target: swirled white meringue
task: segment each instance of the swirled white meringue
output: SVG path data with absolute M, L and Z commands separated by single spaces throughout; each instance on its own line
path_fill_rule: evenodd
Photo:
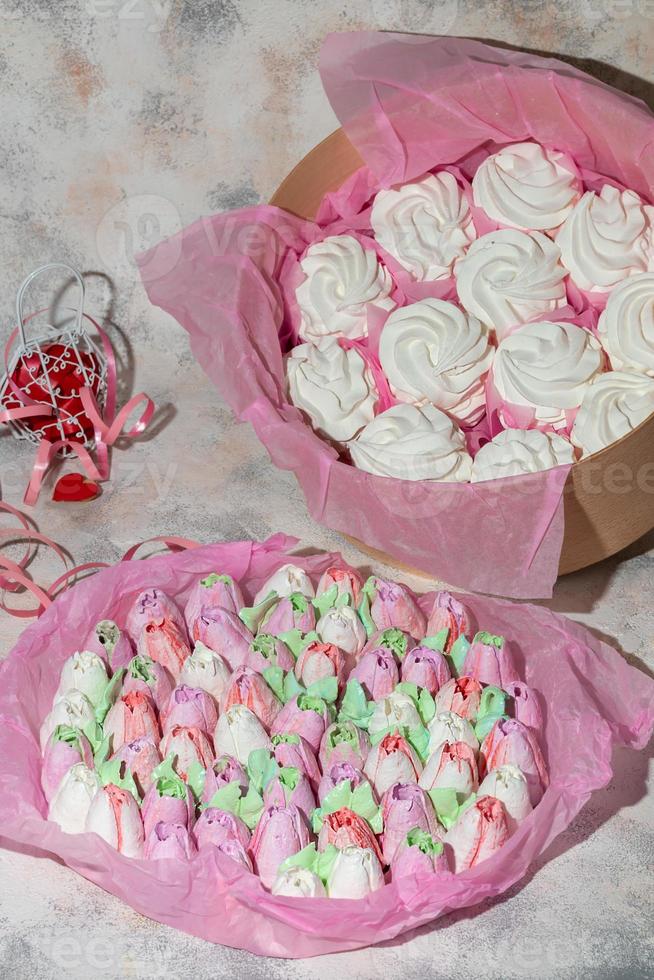
M 572 171 L 565 155 L 557 151 L 547 149 L 535 142 L 525 142 L 510 145 L 489 157 L 480 165 L 473 179 L 473 202 L 500 224 L 521 229 L 551 231 L 561 225 L 580 196 L 580 181 Z
M 654 272 L 633 275 L 622 282 L 613 290 L 599 319 L 598 330 L 602 342 L 610 358 L 612 367 L 617 370 L 636 371 L 654 377 Z
M 289 392 L 293 404 L 308 415 L 314 428 L 321 433 L 337 441 L 346 441 L 352 439 L 362 427 L 373 419 L 375 405 L 378 397 L 374 381 L 361 355 L 354 349 L 344 350 L 335 339 L 325 339 L 319 345 L 303 344 L 294 348 L 286 360 L 286 370 Z
M 309 247 L 300 264 L 306 278 L 296 289 L 296 297 L 301 314 L 300 337 L 315 342 L 326 336 L 343 336 L 354 339 L 366 336 L 368 331 L 368 314 L 371 307 L 388 311 L 396 305 L 390 297 L 393 285 L 389 272 L 380 264 L 374 251 L 365 249 L 356 238 L 346 235 L 329 237 Z
M 624 436 L 651 415 L 654 411 L 654 379 L 643 375 L 619 371 L 610 371 L 597 378 L 585 391 L 571 434 L 571 441 L 581 449 L 583 457 L 597 452 Z
M 556 244 L 539 232 L 527 233 L 513 229 L 503 229 L 483 236 L 474 242 L 463 259 L 456 264 L 455 271 L 458 295 L 464 308 L 496 331 L 498 339 L 502 339 L 509 328 L 545 313 L 549 313 L 566 304 L 565 278 L 566 273 L 560 262 L 560 251 Z
M 573 410 L 580 405 L 587 385 L 603 370 L 603 353 L 599 341 L 588 331 L 572 323 L 538 322 L 527 324 L 503 340 L 497 350 L 491 372 L 491 385 L 497 395 L 507 403 L 532 409 L 538 423 L 561 427 L 566 423 L 566 410 Z
M 353 462 L 359 468 L 373 474 L 408 480 L 428 480 L 452 482 L 464 482 L 470 479 L 471 459 L 467 451 L 464 436 L 454 422 L 445 414 L 430 404 L 420 407 L 404 404 L 391 407 L 379 415 L 363 429 L 357 438 L 349 446 Z
M 397 398 L 402 401 L 416 403 L 427 401 L 450 413 L 463 424 L 473 425 L 483 416 L 485 409 L 484 381 L 493 357 L 494 349 L 490 342 L 488 329 L 475 317 L 467 314 L 451 303 L 429 298 L 392 312 L 381 333 L 379 348 L 380 362 Z
M 501 432 L 490 442 L 481 447 L 473 460 L 471 482 L 479 482 L 545 470 L 574 461 L 574 451 L 569 441 L 555 433 L 546 433 L 539 430 L 506 429 Z
M 591 292 L 607 292 L 628 276 L 647 270 L 652 248 L 652 229 L 654 225 L 654 207 L 646 205 L 635 192 L 627 190 L 622 192 L 607 183 L 598 195 L 592 191 L 586 192 L 574 208 L 556 236 L 556 241 L 561 250 L 562 263 L 569 272 L 572 280 L 580 289 Z
M 375 197 L 371 214 L 371 224 L 376 238 L 385 250 L 419 281 L 433 281 L 451 276 L 454 262 L 463 255 L 476 233 L 469 205 L 454 176 L 444 171 L 423 178 L 419 181 L 380 191 Z

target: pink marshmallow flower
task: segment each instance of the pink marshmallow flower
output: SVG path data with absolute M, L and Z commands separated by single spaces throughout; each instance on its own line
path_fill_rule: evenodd
M 154 770 L 161 764 L 162 760 L 157 744 L 148 736 L 143 736 L 121 746 L 112 758 L 123 763 L 132 776 L 139 792 L 143 797 L 148 791 L 152 783 Z
M 192 764 L 197 762 L 203 769 L 210 768 L 215 758 L 213 748 L 209 738 L 200 728 L 177 725 L 171 728 L 162 739 L 160 746 L 161 755 L 165 758 L 171 756 L 174 760 L 174 769 L 183 781 L 187 781 L 189 770 Z
M 455 743 L 444 742 L 431 754 L 419 779 L 419 785 L 427 791 L 438 789 L 449 789 L 466 798 L 477 790 L 479 778 L 475 754 L 472 748 L 464 742 L 460 741 Z
M 184 618 L 181 611 L 175 602 L 168 595 L 158 588 L 151 588 L 145 590 L 138 595 L 127 615 L 126 626 L 128 632 L 134 642 L 138 642 L 145 626 L 152 622 L 160 622 L 166 619 L 174 624 L 182 637 L 186 640 L 186 628 Z
M 427 833 L 433 838 L 439 837 L 439 828 L 433 805 L 424 790 L 413 782 L 411 783 L 396 783 L 386 791 L 381 801 L 383 824 L 382 842 L 384 863 L 390 866 L 399 847 L 411 829 L 418 828 Z
M 343 807 L 335 812 L 325 815 L 318 839 L 318 850 L 323 851 L 331 844 L 341 850 L 350 846 L 371 849 L 381 863 L 382 861 L 382 852 L 376 837 L 366 820 L 347 807 Z
M 217 721 L 218 714 L 215 702 L 207 692 L 199 688 L 193 688 L 186 685 L 181 685 L 174 689 L 171 694 L 167 705 L 161 715 L 162 728 L 165 736 L 174 726 L 181 726 L 191 728 L 198 728 L 208 735 L 213 734 Z
M 144 857 L 151 860 L 170 860 L 187 861 L 192 859 L 197 853 L 196 845 L 188 829 L 184 824 L 159 821 L 152 829 L 145 840 Z
M 219 846 L 226 840 L 237 840 L 246 850 L 250 843 L 251 836 L 248 828 L 241 818 L 230 812 L 209 806 L 201 814 L 195 825 L 193 830 L 198 849 L 202 849 L 209 846 Z
M 312 631 L 316 624 L 315 611 L 311 600 L 297 591 L 289 596 L 281 597 L 266 613 L 260 625 L 260 630 L 277 636 L 293 630 L 299 630 L 301 634 L 306 634 Z
M 147 737 L 158 744 L 160 737 L 160 730 L 154 705 L 150 697 L 138 690 L 134 690 L 125 694 L 112 706 L 107 715 L 104 724 L 104 731 L 106 736 L 110 736 L 112 740 L 112 749 L 115 754 L 123 744 L 131 742 L 141 737 Z
M 391 733 L 384 736 L 371 750 L 366 761 L 363 771 L 370 781 L 379 798 L 395 783 L 417 782 L 422 771 L 422 764 L 416 752 L 404 737 L 397 733 Z
M 367 734 L 350 721 L 332 723 L 325 731 L 321 740 L 319 752 L 319 760 L 324 774 L 331 766 L 340 763 L 348 763 L 358 769 L 362 769 L 370 750 L 370 740 Z
M 321 778 L 321 774 L 314 750 L 308 742 L 300 734 L 293 732 L 281 732 L 273 735 L 271 739 L 274 758 L 280 767 L 294 767 L 305 773 L 315 792 Z
M 413 878 L 426 874 L 437 873 L 441 875 L 449 875 L 449 869 L 442 842 L 418 827 L 411 829 L 395 850 L 391 864 L 391 880 L 397 880 L 403 878 Z
M 246 850 L 243 846 L 241 842 L 232 838 L 228 838 L 216 845 L 216 849 L 224 856 L 240 865 L 247 871 L 252 872 L 253 870 L 252 862 Z
M 314 641 L 308 644 L 301 653 L 295 665 L 295 677 L 306 687 L 325 677 L 336 677 L 340 682 L 343 676 L 345 665 L 345 658 L 341 651 L 333 644 Z
M 82 649 L 94 652 L 104 659 L 114 671 L 127 666 L 134 654 L 132 643 L 128 634 L 122 630 L 112 620 L 102 620 L 88 633 Z
M 428 690 L 431 695 L 435 696 L 451 679 L 451 673 L 449 665 L 443 653 L 423 645 L 418 645 L 408 652 L 402 663 L 402 681 L 415 684 Z
M 383 647 L 377 647 L 362 654 L 354 669 L 350 672 L 349 679 L 357 679 L 362 687 L 367 698 L 371 700 L 379 700 L 390 694 L 394 689 L 399 680 L 399 671 L 396 660 L 390 649 Z
M 222 608 L 236 615 L 244 608 L 245 602 L 239 584 L 229 575 L 212 572 L 197 581 L 191 590 L 184 611 L 185 620 L 192 637 L 195 624 L 205 608 Z
M 262 674 L 246 666 L 242 665 L 235 670 L 229 684 L 223 693 L 221 700 L 221 712 L 225 712 L 234 705 L 244 705 L 257 717 L 265 728 L 269 730 L 282 708 L 281 703 L 268 685 Z
M 110 784 L 99 789 L 92 800 L 86 817 L 85 831 L 96 833 L 118 851 L 127 857 L 141 858 L 143 854 L 144 836 L 144 827 L 138 803 L 129 791 Z
M 527 781 L 532 806 L 536 806 L 549 782 L 547 770 L 538 742 L 532 731 L 515 719 L 499 719 L 483 741 L 480 750 L 480 777 L 484 778 L 487 773 L 506 765 L 516 766 L 524 775 Z
M 196 619 L 193 629 L 193 637 L 195 641 L 200 641 L 225 660 L 231 671 L 242 664 L 247 660 L 251 642 L 255 638 L 236 614 L 218 607 L 204 608 L 202 614 Z
M 314 752 L 318 751 L 324 733 L 331 720 L 329 709 L 323 699 L 306 694 L 299 694 L 286 704 L 276 717 L 271 730 L 272 735 L 287 732 L 294 732 L 302 736 L 309 744 Z
M 445 628 L 448 632 L 444 653 L 450 653 L 453 645 L 460 638 L 471 631 L 470 616 L 465 606 L 449 592 L 441 591 L 436 595 L 433 607 L 428 619 L 426 631 L 427 636 L 435 636 Z
M 273 806 L 284 807 L 290 805 L 296 806 L 309 825 L 312 813 L 316 806 L 316 800 L 310 783 L 306 775 L 297 768 L 283 767 L 278 772 L 266 785 L 263 794 L 263 799 L 266 806 Z
M 143 800 L 141 807 L 141 813 L 146 837 L 159 822 L 182 824 L 190 830 L 193 826 L 194 821 L 195 807 L 191 791 L 172 769 L 168 759 L 161 766 Z
M 513 700 L 513 717 L 536 733 L 541 731 L 543 726 L 543 719 L 538 694 L 523 682 L 519 681 L 507 685 L 506 691 Z
M 140 657 L 147 657 L 160 664 L 167 669 L 176 682 L 187 658 L 192 654 L 186 639 L 186 630 L 180 628 L 173 619 L 157 619 L 149 622 L 144 626 L 138 639 L 137 649 Z
M 295 659 L 292 653 L 283 641 L 269 633 L 259 633 L 251 643 L 245 665 L 260 673 L 270 667 L 277 667 L 285 672 L 293 671 L 295 667 Z
M 359 575 L 351 569 L 346 570 L 335 567 L 331 567 L 322 574 L 316 593 L 317 598 L 332 592 L 335 601 L 343 596 L 348 596 L 351 606 L 358 607 L 363 582 Z
M 41 772 L 41 783 L 45 797 L 48 803 L 52 800 L 63 778 L 74 765 L 84 763 L 87 768 L 92 770 L 94 766 L 93 750 L 89 741 L 83 733 L 78 729 L 63 725 L 58 725 L 46 743 Z
M 478 715 L 482 693 L 482 688 L 480 683 L 472 677 L 460 676 L 449 681 L 439 690 L 435 698 L 436 713 L 449 711 L 457 714 L 474 724 Z
M 244 797 L 247 793 L 249 782 L 248 776 L 243 765 L 231 756 L 223 754 L 211 766 L 206 769 L 204 780 L 204 784 L 201 801 L 205 805 L 209 803 L 217 791 L 231 782 L 237 782 Z
M 258 823 L 249 850 L 256 870 L 266 888 L 271 888 L 281 863 L 304 848 L 309 842 L 309 834 L 305 821 L 300 812 L 294 805 L 283 806 L 265 806 Z
M 506 690 L 507 686 L 515 683 L 520 680 L 511 655 L 505 644 L 504 638 L 493 635 L 487 632 L 479 632 L 475 636 L 464 660 L 462 674 L 473 678 L 485 685 L 491 685 Z
M 174 686 L 171 675 L 165 667 L 146 656 L 136 656 L 128 664 L 122 687 L 122 694 L 126 694 L 132 691 L 139 691 L 152 699 L 159 712 L 167 705 Z
M 364 590 L 370 601 L 370 617 L 378 631 L 393 627 L 407 633 L 416 640 L 420 640 L 426 635 L 427 621 L 412 591 L 404 585 L 372 576 L 366 583 Z
M 364 783 L 370 785 L 368 779 L 363 775 L 362 771 L 349 763 L 336 763 L 326 770 L 320 781 L 318 789 L 318 798 L 321 806 L 328 795 L 336 786 L 345 781 L 349 782 L 352 790 Z
M 502 803 L 494 797 L 486 796 L 477 799 L 461 813 L 457 821 L 445 835 L 445 847 L 452 869 L 457 873 L 474 867 L 494 854 L 506 841 L 509 835 L 505 811 Z

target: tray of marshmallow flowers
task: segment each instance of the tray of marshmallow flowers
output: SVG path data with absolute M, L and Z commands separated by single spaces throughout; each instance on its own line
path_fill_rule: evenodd
M 54 856 L 146 915 L 209 940 L 270 955 L 301 956 L 375 943 L 505 890 L 525 873 L 530 863 L 573 818 L 593 789 L 608 782 L 613 742 L 642 747 L 654 726 L 654 684 L 580 627 L 540 607 L 436 591 L 419 596 L 401 583 L 372 576 L 365 581 L 337 555 L 288 556 L 295 542 L 280 535 L 265 542 L 214 545 L 106 569 L 62 594 L 23 635 L 0 671 L 0 814 L 4 844 Z
M 654 174 L 646 148 L 654 137 L 654 118 L 645 107 L 565 65 L 457 39 L 420 39 L 372 34 L 329 37 L 323 50 L 322 82 L 345 127 L 312 151 L 288 177 L 272 200 L 281 210 L 258 208 L 203 220 L 143 259 L 144 278 L 153 301 L 174 313 L 190 333 L 195 353 L 240 417 L 252 422 L 276 464 L 296 472 L 314 517 L 391 557 L 467 588 L 509 595 L 546 595 L 557 573 L 581 568 L 620 549 L 654 526 L 654 421 L 654 209 L 649 196 Z M 366 83 L 375 95 L 383 78 L 390 90 L 368 114 L 361 114 L 360 88 Z M 620 118 L 622 139 L 607 149 L 606 126 Z M 159 275 L 156 263 L 171 265 L 173 249 L 177 259 L 172 273 Z

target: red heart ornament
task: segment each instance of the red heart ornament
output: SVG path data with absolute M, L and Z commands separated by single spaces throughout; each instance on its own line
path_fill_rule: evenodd
M 88 479 L 79 473 L 70 473 L 62 476 L 57 482 L 54 488 L 53 495 L 53 500 L 57 502 L 82 502 L 94 499 L 102 492 L 99 484 Z
M 93 434 L 93 425 L 84 410 L 79 392 L 85 383 L 85 376 L 80 363 L 86 372 L 93 394 L 97 396 L 100 380 L 100 365 L 97 358 L 93 353 L 82 351 L 61 343 L 46 345 L 41 351 L 46 363 L 45 369 L 38 354 L 31 353 L 20 358 L 11 375 L 11 381 L 30 401 L 50 406 L 54 404 L 66 437 L 74 441 L 85 443 Z M 21 424 L 51 441 L 60 439 L 60 432 L 54 416 L 28 416 Z M 25 403 L 8 387 L 3 400 L 3 408 L 8 409 L 19 407 Z M 54 395 L 54 403 L 49 390 L 50 385 Z

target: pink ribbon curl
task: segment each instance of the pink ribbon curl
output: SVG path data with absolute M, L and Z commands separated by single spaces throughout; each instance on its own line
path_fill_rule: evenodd
M 6 556 L 0 551 L 0 589 L 3 593 L 29 592 L 37 601 L 37 605 L 30 608 L 20 608 L 8 605 L 4 594 L 0 598 L 0 609 L 17 618 L 38 617 L 49 607 L 59 594 L 76 582 L 81 574 L 109 567 L 106 562 L 88 562 L 68 569 L 49 585 L 41 585 L 34 581 L 27 568 L 40 544 L 52 549 L 63 564 L 67 563 L 67 554 L 55 541 L 38 531 L 27 516 L 17 509 L 0 501 L 0 512 L 5 512 L 15 517 L 19 524 L 11 527 L 0 529 L 0 543 L 10 541 L 15 542 L 26 540 L 27 546 L 23 556 L 15 560 Z M 160 543 L 173 552 L 199 547 L 200 543 L 194 540 L 172 535 L 161 535 L 141 542 L 128 549 L 120 560 L 124 562 L 134 560 L 137 552 L 144 544 Z

